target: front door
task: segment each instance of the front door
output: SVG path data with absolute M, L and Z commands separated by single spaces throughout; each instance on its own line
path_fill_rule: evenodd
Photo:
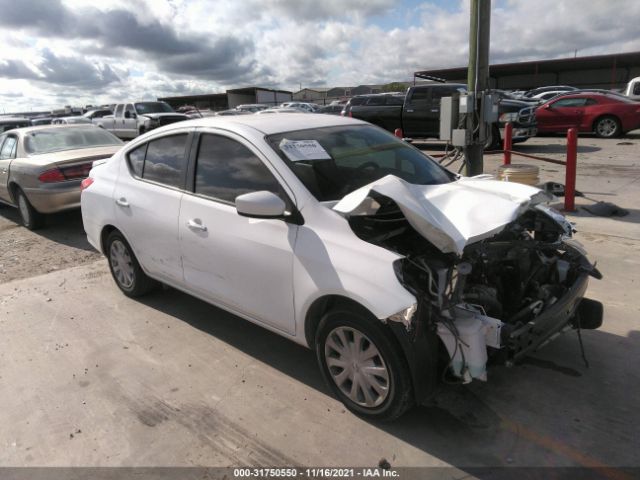
M 244 193 L 266 190 L 278 194 L 291 206 L 291 201 L 276 177 L 263 161 L 259 152 L 239 138 L 203 132 L 200 136 L 192 192 L 184 194 L 180 214 L 179 229 L 185 281 L 190 289 L 213 302 L 290 334 L 295 334 L 292 275 L 294 246 L 298 226 L 279 219 L 254 219 L 238 215 L 235 206 L 235 198 Z

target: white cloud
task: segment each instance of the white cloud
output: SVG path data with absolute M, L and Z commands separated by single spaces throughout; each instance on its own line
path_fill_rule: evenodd
M 0 0 L 3 15 L 0 19 L 0 87 L 0 109 L 11 110 L 59 107 L 63 102 L 81 104 L 215 91 L 249 85 L 263 85 L 295 90 L 301 85 L 342 86 L 410 79 L 414 70 L 460 66 L 467 63 L 469 1 L 463 0 L 444 8 L 429 2 L 410 7 L 391 0 L 141 0 L 134 2 L 123 0 L 20 0 Z M 629 0 L 493 0 L 490 61 L 498 63 L 567 56 L 600 54 L 640 50 L 637 26 L 640 22 L 640 2 Z

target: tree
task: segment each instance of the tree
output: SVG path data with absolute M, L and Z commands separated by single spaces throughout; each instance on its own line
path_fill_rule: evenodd
M 392 82 L 382 86 L 381 91 L 384 92 L 405 92 L 407 88 L 406 84 L 398 82 Z

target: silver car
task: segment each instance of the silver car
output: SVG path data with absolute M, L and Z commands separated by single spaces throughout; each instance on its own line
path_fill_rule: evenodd
M 121 148 L 123 142 L 112 134 L 91 125 L 70 125 L 50 126 L 42 126 L 14 129 L 0 135 L 0 202 L 18 207 L 23 225 L 32 230 L 41 227 L 47 214 L 80 207 L 80 182 L 87 177 L 94 161 L 110 157 Z

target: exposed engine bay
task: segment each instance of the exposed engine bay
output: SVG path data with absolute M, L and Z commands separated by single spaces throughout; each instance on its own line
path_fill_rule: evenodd
M 521 204 L 514 215 L 515 219 L 501 227 L 497 233 L 465 245 L 461 252 L 444 252 L 417 230 L 397 201 L 372 189 L 367 194 L 367 213 L 348 216 L 350 227 L 361 239 L 393 251 L 403 256 L 394 265 L 399 280 L 418 300 L 416 307 L 389 318 L 388 322 L 401 322 L 408 331 L 417 328 L 424 321 L 428 330 L 436 333 L 448 353 L 450 373 L 464 382 L 475 379 L 486 380 L 486 366 L 489 360 L 510 364 L 541 347 L 563 331 L 572 328 L 598 328 L 602 322 L 602 304 L 582 298 L 587 288 L 588 276 L 601 277 L 595 266 L 591 265 L 580 245 L 571 239 L 572 227 L 560 214 L 542 204 Z

